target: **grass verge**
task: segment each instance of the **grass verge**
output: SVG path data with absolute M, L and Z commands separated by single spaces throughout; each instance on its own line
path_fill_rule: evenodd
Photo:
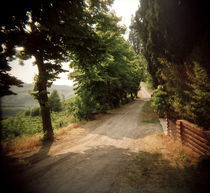
M 158 123 L 159 121 L 157 114 L 156 114 L 151 106 L 151 102 L 149 101 L 147 101 L 144 105 L 142 109 L 141 120 L 141 122 L 146 123 Z
M 42 139 L 43 135 L 42 133 L 38 133 L 31 136 L 25 135 L 18 137 L 15 138 L 15 139 L 7 141 L 3 141 L 2 144 L 3 153 L 6 155 L 13 155 L 26 152 L 33 152 L 40 148 L 43 144 Z M 74 129 L 78 128 L 83 122 L 79 123 L 70 123 L 68 126 L 64 127 L 54 130 L 54 142 L 61 139 Z

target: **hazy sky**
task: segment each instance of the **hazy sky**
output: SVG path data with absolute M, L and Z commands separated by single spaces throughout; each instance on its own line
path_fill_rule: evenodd
M 138 8 L 139 4 L 139 0 L 115 0 L 114 4 L 113 4 L 112 8 L 116 13 L 116 15 L 122 17 L 122 21 L 119 23 L 126 25 L 127 29 L 126 33 L 124 37 L 127 39 L 128 37 L 128 31 L 130 23 L 131 17 L 133 15 L 135 15 L 135 13 Z M 10 64 L 12 68 L 12 71 L 11 69 L 10 74 L 14 75 L 16 77 L 26 83 L 32 83 L 34 75 L 37 73 L 37 67 L 32 65 L 33 59 L 30 59 L 24 62 L 24 66 L 20 66 L 18 63 L 18 61 L 14 61 Z M 68 74 L 68 72 L 66 73 L 62 73 L 59 75 L 60 79 L 57 79 L 54 83 L 54 84 L 59 85 L 73 85 L 73 82 L 67 78 Z M 63 64 L 63 66 L 64 69 L 69 70 L 68 63 Z

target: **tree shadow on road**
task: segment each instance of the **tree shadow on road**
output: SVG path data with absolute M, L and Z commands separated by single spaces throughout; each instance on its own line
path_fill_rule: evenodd
M 24 160 L 32 164 L 27 164 L 24 168 L 21 166 L 17 173 L 14 168 L 8 173 L 10 182 L 8 183 L 7 192 L 36 193 L 48 193 L 57 192 L 61 193 L 68 192 L 81 193 L 106 192 L 111 190 L 115 178 L 124 167 L 125 163 L 129 162 L 136 154 L 129 152 L 129 149 L 118 148 L 109 145 L 107 146 L 102 146 L 92 147 L 82 152 L 69 152 L 57 155 L 50 156 L 46 153 L 49 151 L 50 144 L 41 148 L 39 152 Z
M 35 193 L 49 193 L 54 192 L 65 193 L 69 192 L 80 193 L 114 193 L 174 193 L 207 193 L 209 189 L 208 181 L 210 176 L 209 164 L 209 160 L 200 161 L 196 166 L 188 166 L 180 167 L 179 165 L 175 166 L 171 165 L 171 161 L 164 159 L 161 153 L 156 153 L 143 152 L 135 153 L 131 152 L 127 149 L 119 148 L 110 145 L 104 146 L 90 147 L 82 152 L 68 152 L 57 155 L 47 155 L 51 144 L 47 144 L 46 146 L 41 148 L 39 152 L 26 159 L 31 162 L 30 166 L 26 165 L 24 170 L 19 170 L 18 173 L 10 173 L 10 178 L 12 181 L 6 185 L 8 192 Z
M 51 142 L 44 142 L 38 152 L 34 154 L 33 155 L 20 160 L 19 158 L 7 156 L 5 155 L 2 156 L 1 171 L 1 175 L 3 180 L 1 182 L 1 189 L 4 190 L 5 193 L 8 192 L 22 192 L 24 185 L 22 187 L 22 184 L 19 184 L 19 180 L 21 179 L 17 179 L 19 172 L 21 172 L 28 169 L 34 165 L 32 164 L 34 164 L 40 161 L 49 157 L 48 153 L 53 142 L 54 141 L 49 141 Z M 13 177 L 16 176 L 15 178 Z
M 45 143 L 44 141 L 41 147 L 38 152 L 29 157 L 25 158 L 25 161 L 28 163 L 33 164 L 47 158 L 48 157 L 50 156 L 48 154 L 53 143 L 53 141 L 46 141 Z

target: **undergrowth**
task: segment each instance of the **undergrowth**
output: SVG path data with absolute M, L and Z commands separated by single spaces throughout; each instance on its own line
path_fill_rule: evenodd
M 43 132 L 42 129 L 42 123 L 41 116 L 27 116 L 23 113 L 24 114 L 18 114 L 17 116 L 13 117 L 9 117 L 3 120 L 2 123 L 2 137 L 3 141 L 9 141 L 14 139 L 18 137 L 27 136 L 32 136 L 36 134 L 40 134 Z M 72 116 L 66 111 L 63 111 L 59 112 L 52 112 L 51 115 L 52 125 L 55 130 L 64 127 L 69 124 L 72 120 Z
M 149 101 L 147 101 L 144 105 L 142 109 L 141 120 L 141 122 L 146 123 L 158 123 L 159 121 L 157 114 L 156 114 L 151 106 L 151 102 Z

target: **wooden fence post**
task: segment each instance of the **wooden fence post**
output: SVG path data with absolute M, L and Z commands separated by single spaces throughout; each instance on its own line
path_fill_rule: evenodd
M 182 121 L 178 120 L 176 122 L 176 139 L 178 139 L 181 143 L 182 141 L 182 134 L 181 129 L 182 125 L 181 127 L 181 122 Z
M 180 127 L 180 139 L 182 144 L 184 144 L 183 133 L 183 125 L 182 121 L 179 122 L 180 124 L 179 123 Z

